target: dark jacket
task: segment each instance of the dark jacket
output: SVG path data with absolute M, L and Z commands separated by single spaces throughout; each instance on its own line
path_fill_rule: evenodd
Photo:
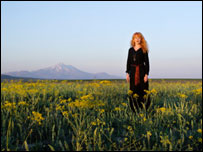
M 140 64 L 140 73 L 141 77 L 145 75 L 145 74 L 149 75 L 149 59 L 147 51 L 146 53 L 143 53 L 142 48 L 141 48 L 136 51 L 135 51 L 133 47 L 131 47 L 128 52 L 127 64 L 126 69 L 126 73 L 129 73 L 129 75 L 133 74 L 131 73 L 136 71 L 133 71 L 136 69 L 132 66 L 130 65 L 133 64 Z

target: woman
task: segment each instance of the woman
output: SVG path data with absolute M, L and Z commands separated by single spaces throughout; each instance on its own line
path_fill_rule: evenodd
M 135 112 L 134 106 L 136 108 L 139 113 L 139 108 L 143 108 L 142 103 L 145 104 L 146 109 L 149 107 L 150 103 L 150 97 L 148 94 L 148 98 L 144 98 L 144 95 L 147 93 L 143 90 L 149 90 L 149 81 L 148 83 L 149 67 L 148 48 L 147 43 L 143 36 L 140 32 L 137 32 L 133 34 L 131 42 L 131 47 L 128 52 L 127 64 L 127 68 L 126 73 L 127 73 L 126 77 L 128 84 L 130 81 L 130 90 L 134 91 L 133 92 L 133 93 L 130 97 L 130 105 L 131 109 Z M 138 95 L 137 99 L 134 94 L 136 94 Z M 147 100 L 147 104 L 146 102 Z

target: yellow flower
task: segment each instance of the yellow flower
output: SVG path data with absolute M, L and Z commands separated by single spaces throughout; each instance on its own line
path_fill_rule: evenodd
M 125 143 L 128 139 L 129 138 L 124 138 Z
M 45 118 L 42 117 L 42 114 L 41 114 L 37 112 L 33 111 L 32 114 L 33 114 L 30 118 L 28 115 L 28 119 L 29 118 L 34 121 L 35 121 L 40 125 L 41 125 L 41 121 L 45 119 Z
M 168 136 L 163 136 L 165 137 L 161 136 L 160 135 L 161 140 L 160 141 L 165 147 L 167 144 L 171 144 L 171 143 L 168 138 Z
M 3 104 L 1 108 L 4 109 L 5 108 L 7 110 L 15 109 L 16 107 L 16 103 L 14 102 L 5 101 L 4 106 Z
M 126 128 L 130 131 L 132 131 L 132 127 L 130 126 L 129 126 Z
M 148 97 L 146 93 L 143 97 L 144 99 L 148 99 L 146 98 Z
M 189 139 L 193 139 L 193 136 L 189 136 Z
M 198 89 L 192 90 L 192 92 L 193 92 L 197 95 L 202 93 L 202 88 L 200 88 Z
M 67 100 L 66 99 L 62 99 L 60 102 L 60 104 L 65 104 Z
M 69 102 L 73 100 L 72 99 L 70 96 L 67 101 Z
M 123 106 L 127 106 L 127 104 L 126 103 L 122 103 Z
M 117 111 L 121 111 L 120 107 L 117 107 L 113 110 Z
M 187 130 L 189 130 L 189 127 L 186 127 Z
M 91 122 L 91 123 L 94 127 L 96 124 L 96 122 Z
M 143 117 L 145 115 L 141 113 L 140 116 L 141 117 Z
M 95 126 L 98 125 L 106 125 L 106 123 L 97 118 L 96 121 L 91 122 L 91 125 Z
M 149 92 L 156 95 L 157 93 L 157 92 L 154 88 Z
M 128 90 L 128 94 L 129 96 L 133 94 L 133 91 L 132 90 Z
M 146 121 L 147 120 L 144 116 L 143 120 Z
M 99 109 L 100 114 L 105 112 L 105 110 L 103 109 Z
M 24 106 L 28 106 L 28 105 L 25 101 L 22 101 L 18 102 L 19 107 L 20 105 Z
M 144 93 L 145 92 L 148 94 L 152 93 L 148 90 L 144 89 Z
M 82 95 L 81 100 L 93 100 L 94 99 L 92 95 L 90 94 L 88 95 L 83 96 Z
M 133 98 L 138 98 L 140 96 L 138 94 L 134 93 L 133 96 Z
M 198 133 L 202 133 L 202 129 L 198 129 L 197 131 Z
M 202 144 L 202 138 L 198 138 L 198 142 L 201 142 Z
M 56 111 L 62 111 L 62 106 L 58 105 L 56 105 Z
M 150 131 L 147 131 L 147 136 L 151 136 L 152 135 Z
M 1 88 L 1 91 L 7 91 L 9 89 L 5 88 Z
M 99 82 L 101 83 L 99 84 L 110 84 L 111 82 L 112 81 L 104 80 Z
M 78 114 L 76 113 L 71 115 L 73 116 L 71 117 L 77 118 L 78 116 Z
M 157 111 L 157 112 L 162 111 L 160 112 L 165 112 L 166 110 L 166 108 L 164 107 L 160 107 L 162 108 L 158 108 Z
M 68 113 L 69 112 L 66 111 L 62 112 L 62 113 L 64 117 L 68 117 Z
M 177 95 L 181 98 L 187 98 L 187 95 L 179 93 Z
M 106 123 L 104 122 L 102 122 L 102 125 L 106 125 Z

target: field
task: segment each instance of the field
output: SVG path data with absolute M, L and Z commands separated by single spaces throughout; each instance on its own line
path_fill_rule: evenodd
M 129 97 L 132 95 L 129 89 L 129 85 L 125 80 L 115 81 L 104 80 L 80 81 L 39 80 L 35 82 L 29 81 L 25 82 L 19 81 L 1 82 L 1 151 L 14 150 L 18 151 L 23 150 L 44 150 L 72 150 L 77 151 L 82 150 L 95 151 L 114 150 L 118 151 L 123 150 L 156 150 L 160 151 L 173 150 L 193 150 L 202 151 L 202 80 L 153 80 L 149 79 L 149 91 L 146 95 L 150 95 L 152 104 L 146 113 L 144 109 L 138 113 L 133 113 L 129 105 Z

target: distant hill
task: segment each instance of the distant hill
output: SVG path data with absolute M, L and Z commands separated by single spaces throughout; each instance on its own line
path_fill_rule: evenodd
M 4 80 L 18 80 L 22 79 L 23 81 L 27 81 L 31 79 L 34 80 L 39 80 L 35 78 L 18 77 L 13 76 L 2 74 L 1 75 L 1 82 Z
M 62 63 L 61 63 L 45 68 L 33 71 L 17 71 L 5 73 L 4 75 L 11 76 L 12 78 L 12 76 L 16 78 L 17 77 L 31 78 L 46 79 L 61 79 L 65 80 L 88 79 L 123 79 L 122 77 L 113 75 L 110 75 L 104 72 L 100 73 L 90 73 L 82 71 L 78 69 L 71 65 L 66 65 Z
M 21 77 L 16 77 L 8 75 L 2 74 L 1 75 L 1 79 L 27 79 L 29 78 Z

